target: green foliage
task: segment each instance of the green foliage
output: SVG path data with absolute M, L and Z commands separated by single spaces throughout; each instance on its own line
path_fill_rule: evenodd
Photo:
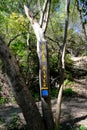
M 53 98 L 57 98 L 58 94 L 58 89 L 56 88 L 51 88 L 51 97 Z
M 72 96 L 76 94 L 72 89 L 73 88 L 65 88 L 63 91 L 63 95 L 66 96 Z
M 1 118 L 0 119 L 0 124 L 5 122 L 5 119 Z
M 39 84 L 37 85 L 33 85 L 33 86 L 30 90 L 33 97 L 34 97 L 35 101 L 39 101 L 40 99 L 40 93 L 39 88 Z M 30 85 L 30 87 L 31 87 L 31 86 Z
M 62 127 L 62 125 L 58 125 L 57 128 L 53 129 L 56 130 L 60 130 Z
M 20 119 L 18 115 L 16 114 L 12 114 L 11 116 L 11 120 L 9 126 L 7 123 L 7 128 L 10 130 L 18 129 L 18 126 L 19 128 L 21 121 L 20 123 Z
M 66 54 L 65 59 L 65 63 L 70 66 L 74 65 L 73 64 L 73 60 L 72 62 L 71 55 L 70 54 Z
M 82 125 L 76 130 L 86 130 L 86 127 Z
M 68 79 L 67 78 L 64 82 L 64 86 L 69 85 L 74 83 Z
M 71 55 L 70 54 L 66 54 L 65 59 L 65 70 L 64 75 L 66 79 L 72 80 L 72 73 L 70 71 L 73 67 L 73 61 L 71 59 Z
M 51 55 L 49 57 L 49 61 L 50 69 L 54 69 L 51 71 L 55 70 L 53 71 L 57 71 L 58 63 L 58 58 L 56 53 L 51 53 Z
M 16 34 L 20 32 L 26 32 L 27 28 L 26 24 L 27 26 L 26 22 L 27 22 L 23 15 L 13 12 L 12 11 L 12 15 L 11 13 L 10 16 L 8 18 L 8 29 L 14 33 L 12 34 L 16 33 Z
M 0 97 L 0 105 L 4 104 L 5 102 L 6 104 L 6 97 Z
M 57 7 L 58 9 L 59 7 L 60 0 L 54 0 L 53 2 L 52 0 L 52 5 L 51 9 L 52 11 L 56 11 Z
M 79 8 L 82 14 L 83 19 L 82 17 L 83 20 L 83 23 L 86 24 L 87 24 L 87 0 L 79 0 Z
M 0 35 L 3 34 L 5 34 L 6 22 L 7 13 L 3 12 L 0 10 Z

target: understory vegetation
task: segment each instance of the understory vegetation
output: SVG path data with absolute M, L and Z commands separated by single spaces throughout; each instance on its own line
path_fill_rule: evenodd
M 47 22 L 46 28 L 43 34 L 46 40 L 47 44 L 47 53 L 46 57 L 47 63 L 47 81 L 50 87 L 49 94 L 51 99 L 59 98 L 58 96 L 61 86 L 63 86 L 63 91 L 61 95 L 63 95 L 63 99 L 75 97 L 79 95 L 77 91 L 74 90 L 72 86 L 75 86 L 76 80 L 83 79 L 87 77 L 87 63 L 84 59 L 87 59 L 87 0 L 70 0 L 70 8 L 68 5 L 69 1 L 59 0 L 52 0 L 54 1 L 46 0 L 51 3 L 49 8 L 48 5 L 45 5 L 47 9 L 42 8 L 44 4 L 44 0 L 18 0 L 14 1 L 10 0 L 2 0 L 0 3 L 0 41 L 2 38 L 5 42 L 7 48 L 12 55 L 16 59 L 16 63 L 22 76 L 24 80 L 25 85 L 28 89 L 33 97 L 31 101 L 32 102 L 34 97 L 35 102 L 40 102 L 42 98 L 41 95 L 41 90 L 40 85 L 42 81 L 39 74 L 42 66 L 40 66 L 41 61 L 40 60 L 37 53 L 37 48 L 38 40 L 34 33 L 32 26 L 36 21 L 42 30 L 42 26 Z M 0 56 L 0 108 L 6 104 L 12 103 L 13 104 L 17 103 L 14 95 L 20 96 L 16 94 L 12 91 L 12 84 L 7 75 L 6 65 L 4 64 L 6 60 L 4 56 L 1 51 Z M 8 130 L 20 129 L 28 130 L 28 126 L 21 122 L 20 117 L 15 114 L 11 115 L 12 119 L 10 123 L 6 124 Z M 55 130 L 86 130 L 85 125 L 80 125 L 73 129 L 69 123 L 65 128 L 60 122 L 58 126 Z M 24 11 L 24 6 L 25 4 L 29 7 L 30 11 L 30 22 L 26 17 Z M 44 17 L 42 17 L 43 23 L 40 24 L 39 20 L 41 13 L 44 15 Z M 0 117 L 0 124 L 5 123 L 5 120 Z M 45 11 L 49 11 L 49 15 L 47 20 L 43 20 L 46 16 L 48 12 Z M 8 54 L 6 48 L 4 52 Z M 65 49 L 64 56 L 63 55 L 63 49 Z M 9 56 L 10 59 L 13 58 Z M 67 6 L 67 10 L 65 10 Z M 78 58 L 78 60 L 74 59 Z M 14 67 L 14 71 L 16 70 Z M 46 13 L 45 16 L 44 12 Z M 14 78 L 17 80 L 19 79 Z M 4 46 L 3 49 L 4 51 Z M 21 77 L 20 80 L 21 82 Z M 41 116 L 42 119 L 42 115 Z

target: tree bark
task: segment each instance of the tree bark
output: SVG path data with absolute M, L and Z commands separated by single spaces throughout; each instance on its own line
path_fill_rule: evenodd
M 87 42 L 87 37 L 85 25 L 83 22 L 82 10 L 81 12 L 79 5 L 79 1 L 77 0 L 76 0 L 77 5 L 77 9 L 79 13 L 79 15 L 81 22 L 82 27 L 85 39 Z
M 54 130 L 55 128 L 54 129 L 55 125 L 53 119 L 52 113 L 50 109 L 48 104 L 46 103 L 46 99 L 42 98 L 42 104 L 43 118 L 46 130 Z
M 60 80 L 61 80 L 60 83 L 59 88 L 59 92 L 57 101 L 56 110 L 56 115 L 55 119 L 56 127 L 57 130 L 60 129 L 58 127 L 60 120 L 60 116 L 61 112 L 60 114 L 61 110 L 61 106 L 62 98 L 63 87 L 64 77 L 65 63 L 65 53 L 66 47 L 67 33 L 69 21 L 69 14 L 70 0 L 66 0 L 66 10 L 65 8 L 66 14 L 65 24 L 64 35 L 62 49 L 60 56 L 60 70 L 61 68 L 60 73 L 60 77 L 61 75 Z
M 50 99 L 49 90 L 50 89 L 49 86 L 48 67 L 47 48 L 47 43 L 44 37 L 44 33 L 45 33 L 48 21 L 48 19 L 49 13 L 48 13 L 50 9 L 48 7 L 47 16 L 44 23 L 43 19 L 44 20 L 45 11 L 47 6 L 47 3 L 51 2 L 51 0 L 45 0 L 46 4 L 45 2 L 44 7 L 43 13 L 41 18 L 40 25 L 34 17 L 33 19 L 33 15 L 30 14 L 32 14 L 30 10 L 25 6 L 24 5 L 25 12 L 27 16 L 30 21 L 32 26 L 37 39 L 37 52 L 39 60 L 39 79 L 40 91 L 42 106 L 42 111 L 45 124 L 46 130 L 53 130 L 54 128 L 54 122 L 51 110 L 51 103 Z M 45 89 L 48 93 L 49 94 L 45 97 L 44 95 L 43 97 L 42 91 L 44 91 Z M 44 103 L 43 101 L 44 99 Z M 50 7 L 50 4 L 49 5 Z
M 14 95 L 16 99 L 17 102 L 22 110 L 24 116 L 27 123 L 28 127 L 29 130 L 45 130 L 44 124 L 41 117 L 38 109 L 33 98 L 30 93 L 26 85 L 25 84 L 21 74 L 15 58 L 14 57 L 11 53 L 9 49 L 1 37 L 0 40 L 0 58 L 3 62 L 5 66 L 6 73 L 8 77 L 10 83 L 11 83 L 13 91 L 14 91 Z
M 85 46 L 85 50 L 87 50 L 87 34 L 85 25 L 83 21 L 82 11 L 80 10 L 79 6 L 79 2 L 80 1 L 76 0 L 77 4 L 77 9 L 79 13 L 79 16 L 80 18 L 83 31 L 85 42 L 86 40 Z M 86 53 L 87 55 L 87 52 Z

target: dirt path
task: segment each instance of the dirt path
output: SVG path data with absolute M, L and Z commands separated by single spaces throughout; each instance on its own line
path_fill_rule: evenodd
M 63 124 L 63 130 L 67 130 L 65 129 L 64 128 L 73 128 L 73 130 L 78 126 L 83 125 L 87 128 L 87 99 L 86 97 L 76 96 L 78 97 L 69 98 L 71 97 L 66 98 L 68 97 L 63 98 L 62 106 L 61 115 L 61 120 L 62 126 Z M 0 119 L 1 121 L 2 119 L 2 123 L 0 120 L 0 125 L 1 128 L 5 128 L 5 130 L 6 130 L 6 129 L 5 125 L 9 126 L 10 129 L 10 127 L 12 122 L 16 125 L 18 126 L 18 124 L 20 129 L 23 125 L 23 124 L 27 124 L 26 123 L 24 119 L 20 109 L 18 105 L 16 104 L 6 104 L 1 106 L 0 107 Z M 52 106 L 53 113 L 55 116 L 56 104 L 56 99 L 53 99 L 52 101 L 52 105 L 53 107 Z M 39 105 L 40 107 L 40 102 Z M 20 120 L 19 118 L 20 116 Z M 68 130 L 70 129 L 66 129 Z
M 62 103 L 61 118 L 61 124 L 63 125 L 63 130 L 67 130 L 68 129 L 64 129 L 65 127 L 68 128 L 73 128 L 73 130 L 75 130 L 76 127 L 81 125 L 86 127 L 87 129 L 87 98 L 83 97 L 85 98 L 81 97 L 75 97 L 71 98 L 67 97 L 69 98 L 64 98 Z M 55 108 L 56 108 L 55 104 L 56 100 L 53 100 L 53 105 L 54 103 L 53 107 L 53 111 L 55 116 Z

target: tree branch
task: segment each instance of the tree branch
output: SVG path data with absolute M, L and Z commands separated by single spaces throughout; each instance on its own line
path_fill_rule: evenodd
M 51 0 L 48 1 L 47 9 L 46 13 L 44 15 L 43 22 L 43 26 L 42 27 L 44 31 L 45 34 L 47 28 L 49 17 L 51 5 Z
M 12 42 L 17 38 L 24 34 L 25 33 L 22 33 L 18 34 L 12 38 L 10 40 L 8 43 L 8 48 L 10 46 L 11 42 Z M 32 34 L 30 32 L 26 32 L 26 34 L 29 33 L 27 34 Z
M 50 37 L 46 35 L 45 36 L 46 38 L 55 43 L 57 43 L 58 47 L 60 48 L 61 47 L 58 41 L 59 40 L 55 40 Z
M 69 20 L 69 12 L 70 0 L 67 0 L 66 5 L 66 18 L 65 23 L 64 36 L 63 40 L 62 53 L 62 67 L 64 70 L 65 66 L 64 60 L 65 56 L 65 51 L 66 47 L 67 33 Z
M 85 26 L 83 22 L 83 17 L 80 9 L 79 8 L 79 2 L 80 1 L 76 0 L 77 4 L 77 10 L 78 10 L 81 22 L 83 31 L 85 38 L 86 42 L 87 41 L 87 37 L 86 30 Z
M 18 34 L 11 39 L 10 40 L 8 44 L 8 48 L 10 46 L 11 42 L 15 40 L 17 37 L 21 36 L 22 32 L 21 34 Z
M 43 30 L 40 26 L 36 19 L 32 17 L 32 15 L 30 14 L 32 14 L 30 10 L 29 10 L 27 6 L 24 5 L 25 12 L 27 16 L 30 21 L 32 26 L 37 39 L 37 41 L 43 42 L 47 41 L 44 39 L 44 34 Z
M 41 28 L 43 24 L 44 15 L 47 7 L 47 5 L 49 0 L 45 0 L 42 11 L 41 12 L 40 21 L 39 22 Z
M 33 15 L 31 11 L 30 12 L 29 7 L 28 9 L 26 5 L 24 5 L 25 13 L 28 18 L 32 24 L 33 20 Z

